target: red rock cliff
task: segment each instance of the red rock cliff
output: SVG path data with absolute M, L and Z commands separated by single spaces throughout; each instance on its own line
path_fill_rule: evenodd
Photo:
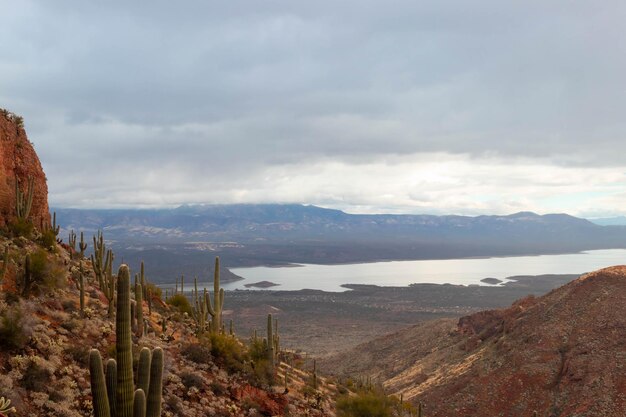
M 16 201 L 15 190 L 16 176 L 20 183 L 21 188 L 25 189 L 29 177 L 34 178 L 34 191 L 33 202 L 30 216 L 35 226 L 39 227 L 42 221 L 50 223 L 50 217 L 48 203 L 48 191 L 45 174 L 35 150 L 27 137 L 19 117 L 5 111 L 0 111 L 0 227 L 3 227 L 15 219 L 16 213 L 15 205 Z

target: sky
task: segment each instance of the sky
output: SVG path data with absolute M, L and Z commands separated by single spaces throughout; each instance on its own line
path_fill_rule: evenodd
M 626 215 L 626 1 L 389 0 L 247 1 L 168 1 L 0 0 L 0 106 L 24 116 L 27 131 L 47 173 L 51 206 L 94 208 L 117 207 L 171 207 L 187 203 L 302 203 L 342 209 L 354 213 L 505 214 L 526 210 L 542 213 L 563 212 L 586 217 Z

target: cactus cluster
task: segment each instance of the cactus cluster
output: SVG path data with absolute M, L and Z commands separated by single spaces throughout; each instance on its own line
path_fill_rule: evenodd
M 211 333 L 216 333 L 220 332 L 225 333 L 225 327 L 222 321 L 222 315 L 224 299 L 224 289 L 220 287 L 219 257 L 216 257 L 215 262 L 213 302 L 205 287 L 201 295 L 198 290 L 197 283 L 197 278 L 194 278 L 194 287 L 192 291 L 192 306 L 193 317 L 196 323 L 197 333 L 200 334 L 204 332 L 208 329 Z M 231 321 L 229 333 L 234 334 L 233 326 Z M 211 316 L 211 323 L 208 322 L 208 316 Z M 181 276 L 181 288 L 183 281 Z
M 94 348 L 90 353 L 90 365 L 91 385 L 95 417 L 159 417 L 161 413 L 163 368 L 164 356 L 161 348 L 155 348 L 152 352 L 146 348 L 142 349 L 139 360 L 138 369 L 137 386 L 135 390 L 133 375 L 131 319 L 130 274 L 127 265 L 121 265 L 118 274 L 116 325 L 116 359 L 108 359 L 106 378 L 103 369 L 102 361 L 99 351 Z
M 27 187 L 25 191 L 20 190 L 18 178 L 16 176 L 15 181 L 16 207 L 16 215 L 19 220 L 24 220 L 28 219 L 32 206 L 34 191 L 34 181 L 33 177 L 29 177 L 28 180 Z
M 54 238 L 56 239 L 59 244 L 61 240 L 57 238 L 60 232 L 60 225 L 57 225 L 56 220 L 56 212 L 53 212 L 53 217 L 52 224 L 44 222 L 44 220 L 41 220 L 40 226 L 42 234 L 47 232 L 50 231 L 54 234 Z
M 98 231 L 97 237 L 93 236 L 94 252 L 91 256 L 91 263 L 100 288 L 109 302 L 108 313 L 108 317 L 112 318 L 114 313 L 114 306 L 116 285 L 115 278 L 112 273 L 112 265 L 114 258 L 113 252 L 109 249 L 107 251 L 102 232 Z
M 76 250 L 76 248 L 77 236 L 73 229 L 69 233 L 68 240 L 68 244 L 72 250 L 70 254 L 71 256 Z
M 8 400 L 3 397 L 0 397 L 0 416 L 13 412 L 14 414 L 16 411 L 15 407 L 10 407 L 11 401 L 12 400 Z

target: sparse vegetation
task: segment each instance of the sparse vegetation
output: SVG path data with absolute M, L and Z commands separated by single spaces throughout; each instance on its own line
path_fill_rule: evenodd
M 386 396 L 382 391 L 376 390 L 363 390 L 354 395 L 346 395 L 339 398 L 336 403 L 337 413 L 337 417 L 394 417 L 398 415 L 393 412 L 397 409 L 396 399 Z
M 28 341 L 28 335 L 23 320 L 23 314 L 19 305 L 15 305 L 0 312 L 0 347 L 7 349 L 22 349 Z
M 182 294 L 176 294 L 168 298 L 167 303 L 173 307 L 175 307 L 178 311 L 182 313 L 187 313 L 190 317 L 193 313 L 192 308 L 187 297 Z

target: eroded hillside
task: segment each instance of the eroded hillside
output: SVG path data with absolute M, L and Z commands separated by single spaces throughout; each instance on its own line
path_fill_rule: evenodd
M 404 398 L 423 402 L 428 416 L 532 416 L 535 410 L 541 416 L 626 416 L 626 266 L 617 266 L 590 273 L 541 297 L 530 297 L 520 300 L 507 309 L 480 312 L 457 320 L 446 319 L 425 323 L 362 345 L 348 353 L 337 356 L 325 363 L 325 369 L 334 369 L 337 373 L 366 374 L 382 380 L 389 391 L 403 394 Z

